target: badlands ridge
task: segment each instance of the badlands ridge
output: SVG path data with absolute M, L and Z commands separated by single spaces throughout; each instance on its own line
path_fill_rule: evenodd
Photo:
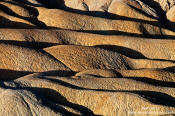
M 57 116 L 61 115 L 72 116 L 98 116 L 102 115 L 107 116 L 175 116 L 175 0 L 0 0 L 0 83 L 0 116 Z

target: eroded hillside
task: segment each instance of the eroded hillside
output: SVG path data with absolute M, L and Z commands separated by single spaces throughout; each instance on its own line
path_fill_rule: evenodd
M 1 0 L 0 3 L 0 91 L 0 115 L 5 116 L 55 116 L 64 115 L 68 116 L 81 115 L 94 116 L 94 115 L 117 116 L 174 116 L 175 114 L 175 0 Z

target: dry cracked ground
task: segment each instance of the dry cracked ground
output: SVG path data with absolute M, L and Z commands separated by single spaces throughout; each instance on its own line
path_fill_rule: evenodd
M 0 116 L 7 116 L 81 116 L 102 116 L 174 116 L 175 114 L 175 4 L 175 0 L 1 0 L 0 3 Z

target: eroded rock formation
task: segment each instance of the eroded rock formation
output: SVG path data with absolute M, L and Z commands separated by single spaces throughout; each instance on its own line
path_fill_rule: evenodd
M 126 116 L 136 116 L 140 115 L 159 116 L 166 115 L 171 116 L 175 115 L 175 4 L 175 0 L 2 0 L 0 3 L 0 91 L 0 115 L 7 116 L 55 116 L 64 115 L 68 116 L 77 115 L 84 115 L 91 116 L 95 115 Z

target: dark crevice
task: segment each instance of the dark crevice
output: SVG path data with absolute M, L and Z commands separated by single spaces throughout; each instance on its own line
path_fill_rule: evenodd
M 164 81 L 153 79 L 146 77 L 123 77 L 125 78 L 134 80 L 146 83 L 156 86 L 162 87 L 166 87 L 175 88 L 175 83 L 174 82 L 170 82 Z
M 142 2 L 155 10 L 157 15 L 158 15 L 159 18 L 157 19 L 163 24 L 168 21 L 166 15 L 166 13 L 162 8 L 159 3 L 153 0 L 142 0 Z
M 156 61 L 160 61 L 165 62 L 163 61 L 168 62 L 175 63 L 175 61 L 174 60 L 160 59 L 154 59 L 148 58 L 138 51 L 134 50 L 133 49 L 122 46 L 112 45 L 95 45 L 97 46 L 93 46 L 95 47 L 103 49 L 110 51 L 119 53 L 130 58 L 135 59 L 144 59 Z
M 153 91 L 141 90 L 114 90 L 100 89 L 96 89 L 80 87 L 76 85 L 57 79 L 46 78 L 48 77 L 44 78 L 47 79 L 51 81 L 67 88 L 69 88 L 79 90 L 87 91 L 104 92 L 110 92 L 114 93 L 121 92 L 132 94 L 134 94 L 138 95 L 144 99 L 154 104 L 167 106 L 170 107 L 175 107 L 175 98 L 165 93 Z M 25 87 L 20 87 L 19 89 L 27 89 L 31 90 L 35 92 L 35 90 L 37 94 L 41 94 L 42 95 L 48 99 L 52 101 L 55 103 L 67 106 L 79 111 L 84 114 L 89 112 L 89 116 L 90 115 L 93 114 L 92 112 L 85 107 L 80 105 L 72 104 L 73 103 L 68 104 L 68 103 L 63 96 L 60 99 L 60 94 L 56 92 L 54 95 L 54 90 L 48 89 L 49 91 L 46 90 L 46 88 L 42 88 L 38 89 L 34 87 L 27 88 Z M 16 88 L 5 86 L 5 88 L 12 89 L 17 89 L 19 88 Z M 47 94 L 45 93 L 48 92 Z M 43 77 L 42 79 L 44 79 Z M 1 81 L 0 83 L 2 83 Z M 88 112 L 86 112 L 87 110 Z M 47 100 L 46 101 L 47 103 Z
M 147 100 L 152 103 L 159 105 L 169 106 L 170 107 L 175 107 L 175 98 L 165 93 L 158 92 L 152 91 L 148 91 L 142 90 L 144 91 L 134 90 L 133 91 L 127 90 L 113 90 L 99 89 L 95 89 L 80 87 L 76 85 L 74 85 L 70 83 L 68 83 L 64 81 L 57 79 L 46 78 L 48 77 L 44 78 L 47 79 L 53 82 L 63 86 L 69 88 L 80 90 L 89 91 L 106 92 L 123 92 L 136 94 Z
M 58 45 L 60 45 L 56 43 L 42 42 L 32 41 L 34 42 L 30 41 L 32 42 L 27 41 L 23 41 L 9 40 L 0 40 L 0 43 L 3 43 L 9 45 L 13 45 L 27 48 L 38 49 L 38 50 L 41 49 L 53 46 Z
M 70 8 L 65 6 L 64 0 L 43 0 L 36 0 L 40 3 L 44 5 L 46 6 L 44 7 L 50 8 L 61 9 L 65 11 L 74 13 L 79 14 L 87 15 L 90 16 L 97 17 L 114 20 L 121 20 L 137 22 L 144 24 L 149 24 L 154 26 L 159 27 L 162 29 L 164 28 L 169 30 L 174 31 L 174 28 L 171 28 L 170 24 L 171 25 L 175 23 L 166 20 L 166 18 L 161 18 L 163 19 L 158 22 L 159 21 L 150 21 L 134 18 L 127 17 L 105 12 L 97 11 L 83 11 L 75 9 Z M 12 10 L 7 7 L 3 5 L 1 5 L 1 10 L 5 12 L 10 15 L 26 20 L 32 23 L 38 27 L 40 28 L 44 28 L 48 29 L 51 28 L 56 29 L 56 27 L 47 27 L 44 23 L 40 21 L 36 18 L 28 18 L 20 16 L 12 11 Z M 109 34 L 109 36 L 112 32 L 113 35 L 117 34 L 126 35 L 124 34 L 131 36 L 145 37 L 149 38 L 153 37 L 154 38 L 170 38 L 168 37 L 174 38 L 168 35 L 166 36 L 160 35 L 152 35 L 148 33 L 140 34 L 140 35 L 138 34 L 122 32 L 118 31 L 114 32 L 115 31 L 107 32 L 109 30 L 106 30 L 106 32 L 96 31 L 88 30 L 90 31 L 84 31 L 86 32 L 98 34 Z M 31 9 L 34 15 L 35 13 L 37 18 L 38 11 L 37 10 L 33 8 L 28 8 Z M 85 32 L 81 30 L 80 30 L 80 32 Z M 140 10 L 138 9 L 134 8 L 136 9 L 134 10 Z M 161 8 L 157 8 L 155 9 L 159 9 Z M 162 11 L 160 10 L 160 12 L 164 12 Z M 163 14 L 161 17 L 164 16 Z M 162 23 L 159 22 L 163 21 L 162 22 Z M 20 2 L 22 2 L 21 0 Z
M 35 72 L 23 71 L 19 71 L 4 69 L 0 69 L 0 81 L 5 81 L 14 80 L 23 76 L 34 73 Z
M 27 17 L 21 16 L 17 14 L 6 6 L 1 4 L 0 5 L 0 10 L 8 14 L 9 15 L 19 18 L 23 19 L 24 20 L 28 21 L 37 26 L 41 28 L 47 28 L 46 24 L 45 24 L 37 19 L 38 14 L 39 14 L 37 10 L 34 8 L 30 7 L 26 7 L 22 6 L 25 8 L 29 11 L 31 11 L 31 15 L 33 13 L 35 14 L 31 17 Z
M 175 40 L 175 36 L 171 35 L 165 35 L 151 34 L 145 34 L 147 33 L 143 34 L 131 33 L 119 31 L 113 30 L 70 30 L 73 31 L 87 33 L 95 34 L 106 35 L 121 35 L 130 37 L 134 37 L 148 39 L 162 39 L 171 40 Z

